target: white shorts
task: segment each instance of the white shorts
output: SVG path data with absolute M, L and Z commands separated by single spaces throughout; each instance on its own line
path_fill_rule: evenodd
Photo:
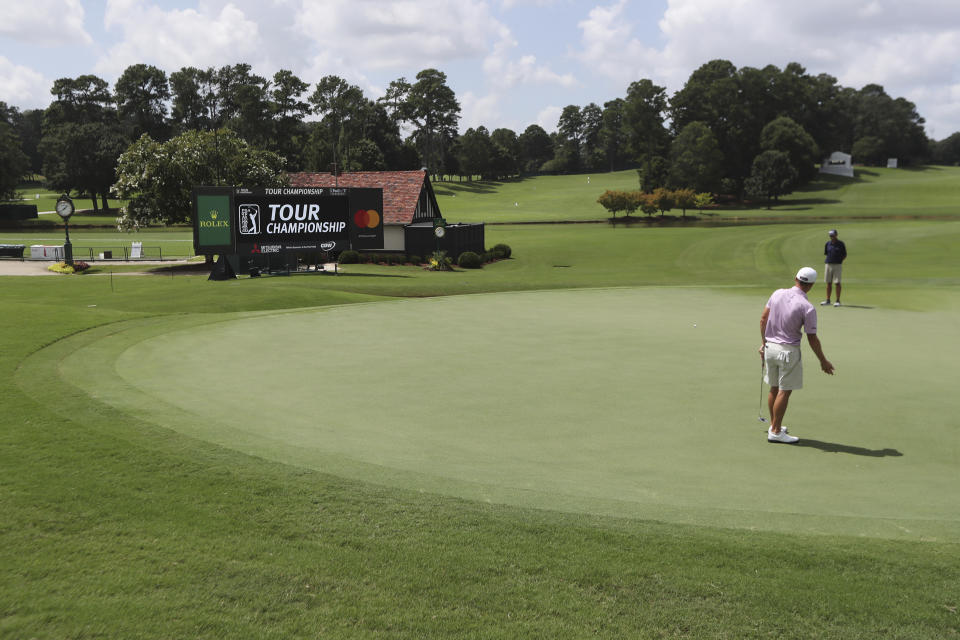
M 799 346 L 767 342 L 764 355 L 765 369 L 764 382 L 772 387 L 777 387 L 784 390 L 797 390 L 802 388 L 803 377 L 802 373 L 801 350 Z
M 838 263 L 825 263 L 825 272 L 824 281 L 828 283 L 837 284 L 841 284 L 842 264 Z

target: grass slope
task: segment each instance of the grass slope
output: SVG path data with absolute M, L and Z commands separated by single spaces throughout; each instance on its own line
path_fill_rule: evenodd
M 778 217 L 786 221 L 831 220 L 842 221 L 849 218 L 944 217 L 960 217 L 960 168 L 932 166 L 915 169 L 858 168 L 854 179 L 826 175 L 782 199 L 769 209 L 763 203 L 710 210 L 702 217 L 715 223 L 737 219 Z M 543 176 L 499 183 L 487 182 L 442 182 L 434 185 L 441 210 L 449 221 L 498 223 L 520 221 L 574 221 L 607 219 L 610 214 L 595 201 L 606 190 L 636 190 L 639 186 L 636 171 L 594 174 L 587 175 Z M 681 210 L 673 210 L 670 216 L 681 216 Z M 700 214 L 696 210 L 686 212 L 692 216 Z
M 773 286 L 782 286 L 798 263 L 818 264 L 824 238 L 820 225 L 759 226 L 734 229 L 618 229 L 572 225 L 583 237 L 566 227 L 500 227 L 488 229 L 488 241 L 507 241 L 517 258 L 475 271 L 438 274 L 403 268 L 357 267 L 352 276 L 269 278 L 215 284 L 199 277 L 115 278 L 112 292 L 105 277 L 1 278 L 0 405 L 4 412 L 0 440 L 0 637 L 198 637 L 475 637 L 948 638 L 960 635 L 960 549 L 953 543 L 761 532 L 555 512 L 490 504 L 371 484 L 268 461 L 192 438 L 118 410 L 80 390 L 84 367 L 64 366 L 82 341 L 133 323 L 216 322 L 244 313 L 374 301 L 379 297 L 427 296 L 505 290 L 638 285 L 709 286 L 755 296 L 758 309 Z M 844 298 L 851 304 L 938 314 L 958 309 L 955 222 L 846 223 L 840 231 L 852 250 Z M 863 402 L 905 402 L 895 390 L 923 382 L 923 375 L 892 368 L 887 386 Z M 805 476 L 770 477 L 769 496 L 781 500 L 804 490 Z M 430 384 L 431 363 L 385 361 L 376 365 Z M 237 394 L 226 373 L 204 382 L 213 401 Z M 943 455 L 957 459 L 957 426 L 948 423 L 940 435 Z M 885 340 L 907 339 L 913 327 L 906 323 Z M 882 342 L 872 346 L 878 369 L 886 366 Z M 817 404 L 810 395 L 793 409 Z M 902 426 L 923 433 L 923 424 Z

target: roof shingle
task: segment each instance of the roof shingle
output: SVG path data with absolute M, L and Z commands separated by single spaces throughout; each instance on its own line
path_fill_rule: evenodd
M 290 187 L 316 187 L 331 188 L 336 186 L 351 188 L 379 188 L 383 190 L 383 200 L 384 204 L 383 219 L 385 224 L 409 224 L 413 221 L 419 199 L 427 174 L 423 170 L 408 171 L 354 172 L 341 174 L 338 178 L 330 173 L 313 173 L 303 172 L 290 174 Z

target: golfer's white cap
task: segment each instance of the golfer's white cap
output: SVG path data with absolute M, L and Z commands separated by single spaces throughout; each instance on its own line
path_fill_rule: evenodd
M 828 236 L 838 236 L 837 231 L 836 229 L 832 229 L 828 231 Z
M 797 280 L 806 284 L 812 284 L 816 282 L 817 276 L 817 272 L 813 268 L 807 267 L 803 267 L 797 272 L 796 277 Z

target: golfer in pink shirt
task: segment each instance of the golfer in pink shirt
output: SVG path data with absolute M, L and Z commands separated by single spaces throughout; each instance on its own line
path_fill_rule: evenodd
M 801 338 L 805 332 L 811 348 L 820 361 L 821 370 L 832 376 L 835 367 L 824 356 L 817 332 L 817 312 L 806 296 L 816 282 L 817 274 L 813 268 L 804 267 L 796 274 L 794 287 L 776 290 L 768 300 L 761 317 L 761 335 L 763 343 L 759 351 L 765 363 L 765 383 L 770 385 L 768 400 L 771 423 L 768 433 L 768 442 L 787 443 L 797 443 L 799 438 L 789 435 L 782 423 L 792 391 L 802 387 Z

